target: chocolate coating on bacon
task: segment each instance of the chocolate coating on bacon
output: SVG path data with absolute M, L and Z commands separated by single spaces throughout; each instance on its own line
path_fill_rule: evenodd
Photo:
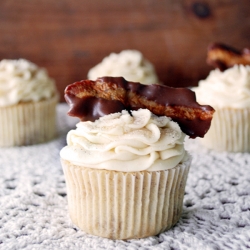
M 238 64 L 246 65 L 250 65 L 250 49 L 245 48 L 241 51 L 224 44 L 218 43 L 213 43 L 208 47 L 207 58 L 207 63 L 212 66 L 216 68 L 218 68 L 222 71 L 223 71 Z
M 81 119 L 81 121 L 94 121 L 100 117 L 116 112 L 120 112 L 125 109 L 129 111 L 144 108 L 148 109 L 156 115 L 160 116 L 164 115 L 170 117 L 179 124 L 183 132 L 190 136 L 192 138 L 199 137 L 203 137 L 210 127 L 211 120 L 214 112 L 213 108 L 207 105 L 199 105 L 196 101 L 195 93 L 189 89 L 183 88 L 173 88 L 163 85 L 156 84 L 148 85 L 143 85 L 139 83 L 126 81 L 123 77 L 103 77 L 96 80 L 97 81 L 85 80 L 71 84 L 65 90 L 65 98 L 70 107 L 68 114 L 71 116 L 75 116 Z

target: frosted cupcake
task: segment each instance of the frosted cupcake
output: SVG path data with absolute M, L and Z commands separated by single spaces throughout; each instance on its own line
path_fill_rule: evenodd
M 194 93 L 187 89 L 176 89 L 155 84 L 151 85 L 142 85 L 138 83 L 128 82 L 121 78 L 97 78 L 97 81 L 81 81 L 68 86 L 65 91 L 65 97 L 70 106 L 69 115 L 76 116 L 81 119 L 75 130 L 71 130 L 67 136 L 67 145 L 60 152 L 61 159 L 66 181 L 70 216 L 74 224 L 87 233 L 112 239 L 121 239 L 140 238 L 159 234 L 176 224 L 181 215 L 185 186 L 191 162 L 191 158 L 184 148 L 183 142 L 186 135 L 183 131 L 194 138 L 198 135 L 202 136 L 209 128 L 213 112 L 212 108 L 208 106 L 201 106 L 196 103 Z M 159 115 L 158 111 L 171 115 L 173 120 L 165 115 Z M 172 121 L 178 119 L 178 123 Z
M 48 75 L 45 69 L 40 68 L 36 65 L 24 59 L 17 60 L 2 60 L 0 63 L 0 118 L 1 122 L 0 131 L 0 146 L 5 147 L 27 145 L 35 144 L 45 142 L 54 138 L 56 129 L 55 119 L 56 111 L 56 105 L 58 101 L 58 95 L 54 81 Z
M 91 69 L 89 70 L 88 75 L 88 79 L 95 80 L 99 77 L 105 76 L 120 77 L 124 77 L 127 81 L 139 82 L 143 84 L 147 84 L 158 83 L 159 81 L 153 65 L 142 55 L 142 53 L 136 50 L 124 50 L 117 54 L 112 52 L 109 56 L 104 58 L 101 62 Z
M 236 65 L 231 68 L 226 69 L 225 71 L 221 71 L 218 69 L 213 70 L 205 80 L 200 81 L 198 87 L 194 89 L 199 103 L 205 103 L 212 104 L 216 111 L 209 131 L 201 141 L 206 147 L 220 151 L 243 152 L 250 152 L 250 66 Z

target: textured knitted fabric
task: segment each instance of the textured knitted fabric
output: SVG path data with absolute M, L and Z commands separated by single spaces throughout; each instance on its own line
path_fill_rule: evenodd
M 59 151 L 66 143 L 66 135 L 69 130 L 75 127 L 77 120 L 66 115 L 68 108 L 67 104 L 58 104 L 58 135 L 56 139 L 47 143 L 24 147 L 2 148 L 0 150 L 0 249 L 92 249 L 125 249 L 134 250 L 139 249 L 143 250 L 156 249 L 174 250 L 183 249 L 201 250 L 234 249 L 250 249 L 250 153 L 220 153 L 205 149 L 200 145 L 198 140 L 187 139 L 186 147 L 193 157 L 192 163 L 186 186 L 182 216 L 178 223 L 171 229 L 157 236 L 140 239 L 127 240 L 127 241 L 106 239 L 86 234 L 73 225 L 69 217 L 67 209 L 67 197 L 64 176 L 60 162 Z

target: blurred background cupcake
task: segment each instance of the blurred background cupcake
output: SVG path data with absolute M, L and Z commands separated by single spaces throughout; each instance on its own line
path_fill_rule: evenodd
M 28 145 L 40 143 L 48 141 L 55 137 L 56 127 L 56 106 L 59 100 L 59 96 L 53 79 L 49 77 L 46 70 L 24 59 L 14 60 L 9 60 L 5 59 L 0 62 L 0 119 L 1 123 L 0 130 L 0 146 L 4 147 Z
M 206 79 L 199 81 L 198 87 L 194 88 L 199 103 L 207 103 L 213 106 L 216 111 L 213 118 L 210 129 L 203 139 L 201 139 L 201 143 L 209 148 L 220 151 L 241 152 L 250 152 L 250 64 L 250 55 L 245 48 L 242 52 L 223 45 L 214 45 L 209 47 L 208 56 L 207 60 L 211 64 L 218 67 L 210 72 L 210 73 Z
M 155 71 L 153 64 L 148 61 L 142 54 L 142 53 L 136 50 L 124 50 L 117 54 L 112 52 L 109 56 L 104 58 L 101 62 L 94 67 L 89 70 L 88 75 L 88 79 L 95 80 L 99 77 L 108 76 L 116 77 L 123 76 L 127 81 L 138 82 L 145 84 L 151 84 L 158 83 L 158 77 Z

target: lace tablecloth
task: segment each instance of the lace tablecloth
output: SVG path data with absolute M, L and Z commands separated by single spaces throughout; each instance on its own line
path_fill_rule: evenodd
M 10 148 L 1 148 L 0 154 L 0 249 L 104 249 L 125 249 L 134 250 L 139 249 L 143 250 L 156 249 L 174 250 L 185 249 L 199 250 L 234 249 L 250 249 L 250 154 L 219 153 L 208 150 L 202 147 L 197 140 L 187 140 L 186 147 L 193 156 L 193 161 L 187 183 L 182 216 L 177 225 L 168 231 L 156 236 L 143 239 L 137 239 L 124 241 L 120 240 L 111 240 L 85 234 L 72 224 L 67 211 L 67 199 L 65 183 L 59 157 L 59 151 L 65 144 L 66 133 L 70 129 L 75 127 L 76 120 L 67 116 L 66 113 L 68 108 L 66 104 L 58 104 L 58 138 L 48 143 L 26 147 Z

